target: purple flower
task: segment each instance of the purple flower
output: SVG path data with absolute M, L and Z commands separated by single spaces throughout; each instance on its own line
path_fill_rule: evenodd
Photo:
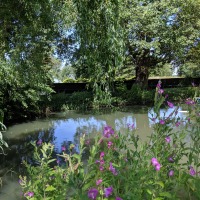
M 151 161 L 152 165 L 154 166 L 156 171 L 159 171 L 161 167 L 161 166 L 157 159 L 156 158 L 152 158 Z
M 169 156 L 168 161 L 172 163 L 174 162 L 174 159 L 171 157 L 170 158 Z
M 99 167 L 100 171 L 103 171 L 105 169 L 103 168 L 105 167 L 101 166 Z
M 161 167 L 160 163 L 159 163 L 155 166 L 155 170 L 158 171 L 159 171 Z
M 88 145 L 90 144 L 90 140 L 86 140 L 85 144 Z
M 66 151 L 66 147 L 64 146 L 62 146 L 61 149 L 62 151 Z
M 107 126 L 104 127 L 103 133 L 104 137 L 109 138 L 110 138 L 110 136 L 114 134 L 114 130 L 111 128 L 113 127 L 111 127 L 107 125 Z
M 117 175 L 117 172 L 115 168 L 113 166 L 111 161 L 110 163 L 109 170 L 115 175 Z
M 108 196 L 112 195 L 113 190 L 112 186 L 109 187 L 104 189 L 105 195 L 105 197 L 110 197 Z
M 163 125 L 165 124 L 165 121 L 164 120 L 160 120 L 159 123 Z
M 174 175 L 174 171 L 172 170 L 170 170 L 168 174 L 169 178 L 170 177 Z
M 185 103 L 188 105 L 194 105 L 195 103 L 191 98 L 187 98 L 189 99 L 186 99 Z
M 19 178 L 18 182 L 21 186 L 22 183 L 22 180 L 20 179 Z
M 167 136 L 165 139 L 166 142 L 169 143 L 170 143 L 171 139 L 170 136 Z
M 26 196 L 33 197 L 34 196 L 34 192 L 29 192 L 31 191 L 27 192 L 23 195 L 26 197 Z
M 159 163 L 156 158 L 152 158 L 151 161 L 152 165 L 155 166 L 158 164 L 159 164 Z
M 104 165 L 105 161 L 103 159 L 101 160 L 100 161 L 100 165 Z
M 88 198 L 94 200 L 96 200 L 96 198 L 98 194 L 98 190 L 95 188 L 91 188 L 88 192 Z
M 56 161 L 59 166 L 60 163 L 60 159 L 57 159 Z
M 102 183 L 102 179 L 100 179 L 96 181 L 96 185 L 100 185 Z
M 115 200 L 124 200 L 122 198 L 118 197 L 117 196 Z
M 171 108 L 175 107 L 174 106 L 174 104 L 168 101 L 167 102 L 168 106 Z
M 37 145 L 41 145 L 42 143 L 42 139 L 40 139 L 37 141 Z
M 178 127 L 181 123 L 182 122 L 176 122 L 175 126 Z
M 107 143 L 108 145 L 109 150 L 113 144 L 111 141 L 107 141 L 109 142 Z
M 193 87 L 195 87 L 195 83 L 193 82 L 191 83 Z
M 164 93 L 164 90 L 163 89 L 159 89 L 158 92 L 160 94 Z
M 159 89 L 161 88 L 161 82 L 159 81 L 156 87 Z
M 100 153 L 100 158 L 104 157 L 105 153 L 103 152 Z
M 191 176 L 195 176 L 196 174 L 196 172 L 192 166 L 190 166 L 190 168 L 189 172 Z
M 127 124 L 129 129 L 135 129 L 135 124 L 133 123 L 132 125 L 128 123 L 129 124 Z

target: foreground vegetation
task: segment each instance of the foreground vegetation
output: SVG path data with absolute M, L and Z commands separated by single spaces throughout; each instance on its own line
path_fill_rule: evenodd
M 32 165 L 24 161 L 27 170 L 27 174 L 21 175 L 19 182 L 22 188 L 24 197 L 31 200 L 46 199 L 64 199 L 77 200 L 87 199 L 100 200 L 104 199 L 127 200 L 137 199 L 146 200 L 152 199 L 156 200 L 173 199 L 200 199 L 199 159 L 200 151 L 200 107 L 190 98 L 186 99 L 185 103 L 187 104 L 189 113 L 184 119 L 177 118 L 178 110 L 166 95 L 159 82 L 156 88 L 155 98 L 154 113 L 150 118 L 154 124 L 151 136 L 145 141 L 141 141 L 140 136 L 135 134 L 135 124 L 127 124 L 127 133 L 117 133 L 109 126 L 104 127 L 103 134 L 99 134 L 94 138 L 90 138 L 89 135 L 81 135 L 79 146 L 70 145 L 69 148 L 62 146 L 63 154 L 55 156 L 53 144 L 43 142 L 41 139 L 32 144 L 35 149 L 34 153 L 35 165 Z M 160 108 L 164 103 L 172 112 L 168 115 L 160 116 Z

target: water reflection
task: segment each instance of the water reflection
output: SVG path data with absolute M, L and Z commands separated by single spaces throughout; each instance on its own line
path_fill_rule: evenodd
M 108 112 L 93 115 L 93 113 L 88 113 L 84 114 L 71 111 L 64 113 L 59 113 L 55 114 L 48 118 L 41 120 L 37 120 L 32 122 L 24 123 L 16 125 L 9 127 L 5 136 L 10 146 L 19 144 L 21 149 L 23 144 L 32 141 L 36 141 L 42 138 L 42 141 L 49 142 L 53 143 L 57 152 L 62 152 L 61 147 L 63 143 L 69 141 L 78 143 L 78 139 L 80 135 L 84 133 L 89 137 L 93 137 L 96 133 L 102 133 L 103 127 L 106 125 L 110 125 L 116 130 L 122 132 L 126 131 L 128 127 L 128 124 L 132 124 L 136 127 L 136 131 L 139 135 L 141 139 L 145 139 L 150 135 L 152 126 L 154 122 L 150 119 L 156 116 L 153 110 L 146 107 L 131 107 L 126 111 L 118 111 L 107 113 Z M 160 117 L 167 117 L 174 111 L 173 107 L 168 109 L 160 109 Z M 183 110 L 183 108 L 179 106 L 178 113 L 175 118 L 185 118 L 187 115 L 187 113 L 179 112 Z

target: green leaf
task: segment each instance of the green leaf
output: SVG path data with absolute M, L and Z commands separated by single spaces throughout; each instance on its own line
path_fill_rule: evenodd
M 158 181 L 153 184 L 160 185 L 163 189 L 164 187 L 164 183 L 162 181 Z
M 47 191 L 53 191 L 57 189 L 51 185 L 50 185 L 44 190 Z
M 168 192 L 162 192 L 158 195 L 164 197 L 172 198 L 172 195 Z

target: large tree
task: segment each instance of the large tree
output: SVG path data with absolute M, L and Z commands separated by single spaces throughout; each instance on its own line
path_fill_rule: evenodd
M 79 52 L 79 70 L 86 72 L 85 74 L 88 74 L 95 92 L 95 101 L 100 101 L 104 100 L 109 99 L 110 93 L 115 75 L 116 69 L 122 64 L 123 54 L 124 53 L 122 36 L 124 32 L 120 23 L 120 13 L 121 0 L 111 1 L 103 0 L 97 1 L 91 0 L 87 0 L 83 1 L 75 0 L 75 4 L 77 8 L 78 19 L 76 28 L 79 39 L 79 45 L 80 43 Z
M 68 1 L 50 0 L 37 0 L 33 1 L 29 0 L 18 0 L 14 1 L 4 0 L 0 0 L 0 58 L 0 75 L 1 81 L 0 102 L 1 108 L 5 114 L 7 119 L 15 118 L 15 119 L 22 115 L 25 117 L 32 112 L 39 112 L 38 103 L 41 98 L 41 94 L 47 94 L 51 91 L 48 85 L 50 81 L 51 77 L 49 73 L 51 57 L 56 51 L 56 43 L 61 37 L 69 22 L 69 18 L 67 14 L 71 17 L 69 9 L 73 3 L 69 0 Z M 16 115 L 12 115 L 14 111 Z
M 177 63 L 183 62 L 185 56 L 188 50 L 194 46 L 200 35 L 200 25 L 199 21 L 200 7 L 200 1 L 198 0 L 148 0 L 136 0 L 132 1 L 124 1 L 123 11 L 121 16 L 122 22 L 125 26 L 126 36 L 126 45 L 128 53 L 136 71 L 136 82 L 141 83 L 146 86 L 149 75 L 149 70 L 156 67 L 161 67 L 167 63 Z

